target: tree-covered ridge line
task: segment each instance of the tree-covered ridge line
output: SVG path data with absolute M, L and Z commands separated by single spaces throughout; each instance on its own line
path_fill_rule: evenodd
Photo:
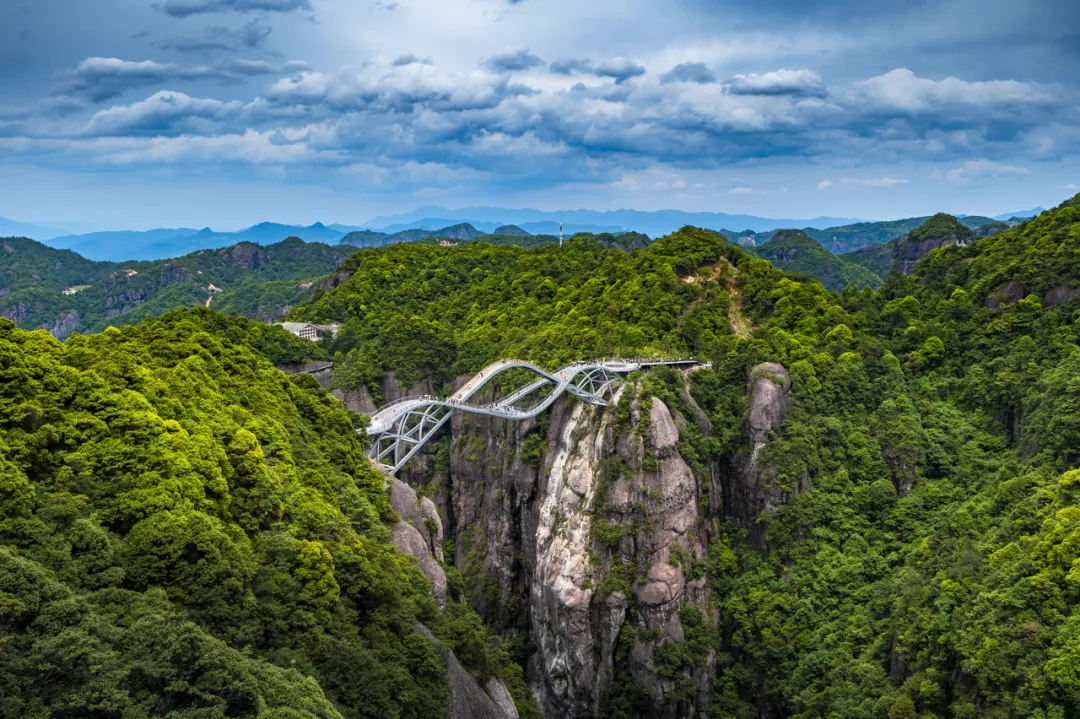
M 774 266 L 787 272 L 802 273 L 819 280 L 827 289 L 838 291 L 847 286 L 862 286 L 877 287 L 884 281 L 881 276 L 858 264 L 832 254 L 806 233 L 799 230 L 781 230 L 765 243 L 747 251 L 771 262 Z
M 438 649 L 414 629 L 418 621 L 430 628 L 478 677 L 499 676 L 524 700 L 520 672 L 454 592 L 448 612 L 438 611 L 426 576 L 388 543 L 387 523 L 397 519 L 384 494 L 384 477 L 366 460 L 353 417 L 308 375 L 288 377 L 249 347 L 260 340 L 249 323 L 196 309 L 60 343 L 42 331 L 28 332 L 0 319 L 0 625 L 0 712 L 5 716 L 149 716 L 426 717 L 445 713 L 447 690 Z
M 763 253 L 782 269 L 803 272 L 819 279 L 830 289 L 880 285 L 897 260 L 890 256 L 888 267 L 880 276 L 845 257 L 834 257 L 801 231 L 785 231 L 761 248 L 739 248 L 726 241 L 721 233 L 688 228 L 645 245 L 632 236 L 626 253 L 626 236 L 578 235 L 563 244 L 526 242 L 536 238 L 508 236 L 506 244 L 492 245 L 483 237 L 451 243 L 430 239 L 361 251 L 342 264 L 326 292 L 320 290 L 289 315 L 292 319 L 343 324 L 343 332 L 325 347 L 335 360 L 335 387 L 366 387 L 378 398 L 382 376 L 393 370 L 407 386 L 417 377 L 430 376 L 438 386 L 505 356 L 524 357 L 553 368 L 582 357 L 633 356 L 644 353 L 672 356 L 693 352 L 732 330 L 727 318 L 734 285 L 733 265 Z M 687 274 L 704 266 L 673 257 L 683 242 L 706 248 L 705 264 L 727 261 L 709 286 L 685 281 Z M 928 232 L 942 223 L 971 232 L 953 217 L 931 217 Z M 915 256 L 934 243 L 922 238 L 914 247 Z
M 788 275 L 710 233 L 688 228 L 631 254 L 582 242 L 555 249 L 403 246 L 357 254 L 341 268 L 352 277 L 297 312 L 313 321 L 346 318 L 354 335 L 337 348 L 356 371 L 431 373 L 438 382 L 499 356 L 523 356 L 555 366 L 564 356 L 674 349 L 712 360 L 712 369 L 691 374 L 693 398 L 711 415 L 712 435 L 685 449 L 696 462 L 727 473 L 742 444 L 748 369 L 765 361 L 780 362 L 792 375 L 789 417 L 759 460 L 783 502 L 749 524 L 724 516 L 707 564 L 718 623 L 711 717 L 1068 717 L 1080 712 L 1080 633 L 1072 608 L 1080 602 L 1080 496 L 1074 490 L 1080 443 L 1080 328 L 1075 315 L 1080 293 L 1080 197 L 994 237 L 970 238 L 944 218 L 914 240 L 940 242 L 906 276 L 893 272 L 880 289 L 848 287 L 836 295 L 808 278 Z M 752 325 L 742 337 L 726 322 L 735 301 Z M 381 330 L 415 325 L 427 333 L 414 347 L 412 329 Z M 640 330 L 644 343 L 626 342 L 631 329 Z
M 1080 285 L 1072 258 L 1080 247 L 1080 197 L 1009 232 L 961 246 L 950 244 L 931 251 L 910 276 L 893 274 L 879 292 L 848 287 L 837 298 L 811 283 L 766 275 L 746 307 L 759 327 L 752 342 L 738 344 L 707 373 L 694 374 L 694 397 L 722 424 L 742 389 L 734 384 L 749 362 L 769 359 L 783 363 L 792 375 L 792 401 L 788 418 L 760 461 L 786 501 L 749 527 L 731 520 L 711 551 L 710 568 L 721 623 L 711 715 L 717 716 L 868 717 L 1068 717 L 1080 711 L 1076 565 L 1080 567 L 1080 496 L 1076 492 L 1080 418 L 1080 349 L 1075 297 L 1063 297 L 1061 288 Z
M 858 223 L 821 229 L 805 226 L 800 231 L 811 237 L 835 256 L 853 252 L 863 248 L 885 244 L 909 233 L 931 220 L 933 216 L 925 216 L 896 220 Z M 1021 223 L 1022 219 L 997 220 L 989 217 L 968 215 L 959 217 L 960 222 L 981 237 L 1000 232 Z M 743 245 L 760 246 L 781 232 L 788 231 L 783 229 L 757 233 L 750 231 L 736 232 L 724 229 L 720 231 L 731 240 Z
M 727 318 L 732 262 L 751 259 L 741 250 L 713 232 L 687 228 L 632 252 L 605 248 L 593 238 L 577 237 L 563 244 L 530 248 L 469 243 L 452 248 L 408 243 L 358 252 L 340 266 L 334 289 L 317 295 L 290 315 L 293 319 L 343 323 L 342 331 L 326 346 L 335 361 L 335 386 L 377 388 L 381 377 L 392 369 L 407 386 L 415 377 L 430 376 L 438 386 L 502 357 L 520 357 L 553 369 L 580 358 L 615 356 L 682 356 L 732 331 Z M 700 269 L 710 275 L 708 283 L 691 281 Z
M 29 329 L 43 327 L 62 339 L 75 331 L 86 333 L 99 331 L 110 325 L 132 324 L 186 306 L 211 305 L 218 309 L 264 320 L 274 320 L 311 295 L 314 283 L 330 273 L 350 254 L 350 249 L 291 238 L 266 246 L 247 242 L 216 250 L 199 250 L 175 259 L 117 263 L 91 262 L 68 250 L 57 250 L 24 238 L 11 238 L 0 241 L 0 260 L 8 263 L 0 279 L 0 314 Z

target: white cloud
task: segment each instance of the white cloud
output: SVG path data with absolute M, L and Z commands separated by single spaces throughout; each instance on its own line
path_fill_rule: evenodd
M 299 71 L 307 69 L 306 63 L 292 62 L 277 67 L 263 60 L 233 59 L 218 62 L 211 65 L 185 65 L 148 60 L 140 61 L 130 61 L 112 57 L 90 57 L 81 61 L 77 67 L 68 74 L 68 90 L 74 94 L 82 95 L 96 102 L 107 100 L 122 94 L 128 90 L 178 81 L 211 81 L 223 83 L 236 83 L 256 76 Z
M 945 175 L 945 179 L 954 182 L 976 181 L 995 177 L 1024 176 L 1029 175 L 1030 171 L 1024 168 L 1007 165 L 987 160 L 966 161 L 961 167 L 948 171 Z
M 817 186 L 817 190 L 825 190 L 833 186 L 834 184 L 831 180 L 826 179 L 819 182 Z
M 727 92 L 738 95 L 787 95 L 801 97 L 813 97 L 824 96 L 826 89 L 823 80 L 817 73 L 807 69 L 793 70 L 782 69 L 765 73 L 733 76 L 727 83 Z
M 244 105 L 238 101 L 224 102 L 212 99 L 193 98 L 181 92 L 162 91 L 132 105 L 118 106 L 96 112 L 85 126 L 85 134 L 93 135 L 148 134 L 177 134 L 182 131 L 200 134 L 212 134 L 218 123 L 237 118 L 244 112 Z
M 870 178 L 842 177 L 839 182 L 842 184 L 851 184 L 872 187 L 889 187 L 908 184 L 908 180 L 899 178 L 886 177 Z
M 956 103 L 981 106 L 996 105 L 1040 105 L 1060 101 L 1050 89 L 1036 84 L 1010 80 L 971 82 L 952 77 L 937 81 L 916 76 L 910 69 L 901 68 L 854 84 L 855 94 L 878 106 L 907 111 L 942 109 L 946 105 Z

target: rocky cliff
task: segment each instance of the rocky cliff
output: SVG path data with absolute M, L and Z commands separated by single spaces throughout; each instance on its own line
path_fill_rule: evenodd
M 709 466 L 693 465 L 684 455 L 688 437 L 709 433 L 709 422 L 683 386 L 656 398 L 638 380 L 622 386 L 608 407 L 591 407 L 573 398 L 559 399 L 545 417 L 524 422 L 455 414 L 450 433 L 412 461 L 400 477 L 427 496 L 418 505 L 414 495 L 403 500 L 413 514 L 409 541 L 399 538 L 404 552 L 423 545 L 434 555 L 438 541 L 427 502 L 438 512 L 438 530 L 445 534 L 446 563 L 462 574 L 471 601 L 496 629 L 527 647 L 527 675 L 539 704 L 550 717 L 587 717 L 618 710 L 635 717 L 706 717 L 717 625 L 705 575 L 707 548 L 725 517 L 753 529 L 757 513 L 785 501 L 792 491 L 771 487 L 769 468 L 759 461 L 760 453 L 784 419 L 790 383 L 785 368 L 773 364 L 757 366 L 749 378 L 744 447 L 734 456 Z M 446 581 L 433 578 L 438 596 Z

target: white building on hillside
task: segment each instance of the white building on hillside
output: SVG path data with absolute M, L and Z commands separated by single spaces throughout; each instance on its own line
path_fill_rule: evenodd
M 282 322 L 280 324 L 283 328 L 301 338 L 314 341 L 319 339 L 319 331 L 316 325 L 300 322 Z
M 281 326 L 288 331 L 301 338 L 314 341 L 327 337 L 333 337 L 341 326 L 337 324 L 323 325 L 301 322 L 282 322 L 277 324 Z

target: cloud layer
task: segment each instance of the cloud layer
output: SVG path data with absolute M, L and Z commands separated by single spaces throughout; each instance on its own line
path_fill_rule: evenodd
M 8 57 L 12 88 L 0 94 L 0 167 L 43 168 L 53 172 L 172 173 L 171 177 L 283 178 L 320 187 L 393 189 L 419 197 L 433 188 L 456 186 L 482 192 L 535 192 L 573 200 L 597 187 L 614 203 L 622 193 L 764 202 L 799 186 L 817 202 L 908 193 L 931 183 L 946 193 L 974 192 L 975 187 L 1044 183 L 1059 190 L 1076 178 L 1042 179 L 1042 166 L 1075 161 L 1080 152 L 1080 93 L 1075 78 L 1078 61 L 1070 46 L 1080 11 L 1051 0 L 1032 0 L 1023 13 L 1004 0 L 861 4 L 840 0 L 809 4 L 775 0 L 721 8 L 703 0 L 674 0 L 661 10 L 643 0 L 627 0 L 622 14 L 607 0 L 586 7 L 568 0 L 413 0 L 409 3 L 290 0 L 160 0 L 136 18 L 146 29 L 105 37 L 121 18 L 137 17 L 117 0 L 101 0 L 99 20 L 82 6 L 74 9 L 66 55 L 37 37 L 33 57 L 9 29 L 0 28 L 0 60 Z M 1042 59 L 1013 74 L 1003 59 L 1018 67 L 1035 54 Z

